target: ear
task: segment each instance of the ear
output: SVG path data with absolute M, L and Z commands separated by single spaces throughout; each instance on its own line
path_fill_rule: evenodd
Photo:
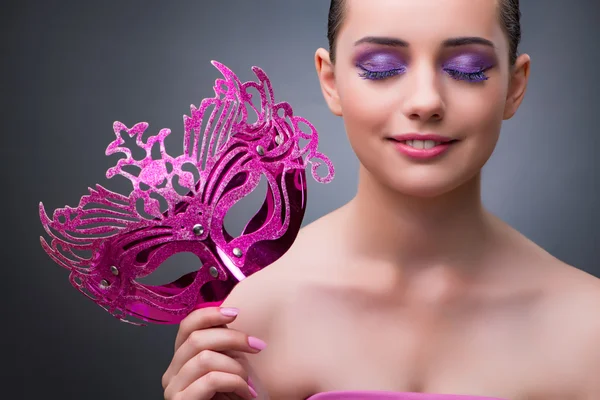
M 320 83 L 322 92 L 331 112 L 337 116 L 342 116 L 342 110 L 336 85 L 334 66 L 331 62 L 329 52 L 323 48 L 319 48 L 315 55 L 315 66 Z
M 522 54 L 517 59 L 514 65 L 511 69 L 511 73 L 509 87 L 507 95 L 503 119 L 508 120 L 514 116 L 522 101 L 525 95 L 530 72 L 530 57 L 526 54 Z

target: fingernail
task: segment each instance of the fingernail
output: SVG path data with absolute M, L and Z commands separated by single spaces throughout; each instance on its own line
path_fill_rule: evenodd
M 238 315 L 239 311 L 237 308 L 220 308 L 220 313 L 221 311 L 222 315 L 229 317 L 233 317 Z
M 249 390 L 253 398 L 257 398 L 258 396 L 257 392 L 252 388 L 253 387 L 249 385 Z
M 261 350 L 265 349 L 267 346 L 267 344 L 263 341 L 255 337 L 249 336 L 248 339 L 248 343 L 252 348 L 260 351 Z

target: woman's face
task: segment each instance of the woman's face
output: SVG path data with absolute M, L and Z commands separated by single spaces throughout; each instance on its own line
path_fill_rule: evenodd
M 474 178 L 491 155 L 498 139 L 502 120 L 512 117 L 523 97 L 529 70 L 528 56 L 520 56 L 515 66 L 510 68 L 508 41 L 500 24 L 496 0 L 347 0 L 344 21 L 338 36 L 335 67 L 329 63 L 327 52 L 322 49 L 317 53 L 317 67 L 326 99 L 333 113 L 343 116 L 349 140 L 360 161 L 373 177 L 393 189 L 410 195 L 431 197 L 447 192 Z M 438 135 L 427 141 L 410 141 L 410 137 L 427 138 L 417 135 Z

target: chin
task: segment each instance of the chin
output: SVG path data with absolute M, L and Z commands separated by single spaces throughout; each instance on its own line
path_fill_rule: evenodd
M 454 173 L 446 171 L 436 171 L 435 169 L 428 171 L 403 171 L 402 173 L 397 170 L 393 171 L 387 171 L 378 181 L 392 191 L 401 195 L 419 198 L 434 198 L 443 196 L 472 181 L 476 178 L 477 173 L 467 174 Z

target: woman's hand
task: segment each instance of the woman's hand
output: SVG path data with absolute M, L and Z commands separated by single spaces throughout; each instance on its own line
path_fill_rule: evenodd
M 258 396 L 248 381 L 248 365 L 245 353 L 256 354 L 267 346 L 264 342 L 239 331 L 228 329 L 226 325 L 236 319 L 238 309 L 213 307 L 196 310 L 181 322 L 175 344 L 175 353 L 171 362 L 162 379 L 165 400 L 253 399 Z

